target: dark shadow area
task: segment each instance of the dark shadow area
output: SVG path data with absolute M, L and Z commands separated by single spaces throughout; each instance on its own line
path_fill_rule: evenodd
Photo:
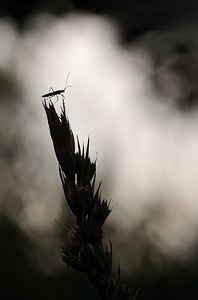
M 65 270 L 51 276 L 46 275 L 37 269 L 34 256 L 30 257 L 30 253 L 34 253 L 35 246 L 13 222 L 7 218 L 2 216 L 0 222 L 0 230 L 1 242 L 0 246 L 1 268 L 1 295 L 3 295 L 3 299 L 24 299 L 28 300 L 39 299 L 47 299 L 51 300 L 58 299 L 100 299 L 97 293 L 89 284 L 84 274 L 78 273 L 65 266 Z M 191 259 L 184 264 L 180 264 L 173 261 L 167 261 L 166 270 L 163 268 L 161 271 L 154 269 L 150 258 L 145 254 L 142 263 L 142 267 L 137 272 L 127 276 L 121 275 L 122 281 L 128 284 L 131 290 L 131 294 L 135 295 L 137 286 L 139 289 L 136 299 L 142 300 L 151 299 L 156 300 L 160 299 L 163 300 L 168 299 L 172 300 L 179 299 L 197 299 L 198 295 L 198 257 Z M 122 248 L 119 254 L 122 255 Z M 110 227 L 107 232 L 111 232 Z
M 170 0 L 166 1 L 146 0 L 142 1 L 130 0 L 115 0 L 117 1 L 109 0 L 96 1 L 90 0 L 64 0 L 52 1 L 40 0 L 24 2 L 23 0 L 18 1 L 14 0 L 10 1 L 3 0 L 0 5 L 0 15 L 3 17 L 11 17 L 21 30 L 30 16 L 43 12 L 51 13 L 58 16 L 73 11 L 83 11 L 103 15 L 112 18 L 118 22 L 118 26 L 120 27 L 123 41 L 126 42 L 133 40 L 137 37 L 150 31 L 169 29 L 174 26 L 180 23 L 184 23 L 197 24 L 198 8 L 198 3 L 194 0 L 186 1 Z
M 34 257 L 32 257 L 31 262 L 27 254 L 33 250 L 35 246 L 31 242 L 15 224 L 5 217 L 0 219 L 0 230 L 1 242 L 0 246 L 1 268 L 1 298 L 10 300 L 15 299 L 24 299 L 28 300 L 39 299 L 81 299 L 84 297 L 87 299 L 99 299 L 95 290 L 91 289 L 83 274 L 77 273 L 66 267 L 64 272 L 51 277 L 41 273 L 35 267 Z

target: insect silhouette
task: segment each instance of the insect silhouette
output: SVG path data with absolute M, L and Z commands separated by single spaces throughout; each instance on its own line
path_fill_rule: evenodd
M 41 97 L 50 99 L 54 97 L 55 96 L 57 97 L 57 101 L 55 103 L 59 100 L 58 97 L 58 95 L 61 95 L 63 100 L 65 99 L 65 98 L 64 94 L 66 89 L 72 86 L 67 86 L 68 79 L 70 74 L 70 71 L 67 76 L 67 77 L 64 89 L 59 90 L 55 90 L 51 87 L 50 86 L 50 90 L 52 90 L 52 92 L 49 92 L 41 96 Z

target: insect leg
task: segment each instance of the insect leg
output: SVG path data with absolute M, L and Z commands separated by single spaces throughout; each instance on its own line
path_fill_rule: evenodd
M 55 96 L 57 94 L 52 95 L 48 96 L 48 100 L 49 100 Z M 50 91 L 55 92 L 55 90 L 51 87 L 50 86 L 49 92 L 50 94 Z M 58 100 L 54 103 L 55 104 Z M 58 97 L 57 96 L 57 98 L 58 98 Z
M 64 93 L 61 93 L 62 99 L 64 102 L 65 98 Z
M 58 99 L 58 95 L 56 95 L 57 100 L 53 103 L 56 104 L 54 103 L 58 102 L 59 98 Z
M 49 93 L 51 89 L 54 93 L 54 89 L 51 87 L 50 86 Z

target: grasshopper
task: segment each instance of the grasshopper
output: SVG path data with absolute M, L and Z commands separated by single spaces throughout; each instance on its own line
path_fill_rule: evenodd
M 70 71 L 67 76 L 67 77 L 64 89 L 59 90 L 55 90 L 51 87 L 50 86 L 50 90 L 52 90 L 52 92 L 49 92 L 41 96 L 41 97 L 45 98 L 49 98 L 50 99 L 54 97 L 55 96 L 57 97 L 57 101 L 56 102 L 58 101 L 58 95 L 61 95 L 63 100 L 65 99 L 64 94 L 66 89 L 72 86 L 67 86 L 68 79 L 70 74 Z

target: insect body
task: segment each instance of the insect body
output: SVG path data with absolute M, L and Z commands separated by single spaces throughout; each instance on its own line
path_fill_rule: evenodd
M 50 92 L 46 94 L 42 95 L 42 97 L 47 98 L 45 97 L 50 98 L 51 98 L 57 95 L 64 93 L 65 89 L 61 90 L 56 90 L 55 92 L 52 88 L 49 89 L 52 89 L 52 92 Z
M 67 84 L 70 72 L 69 72 L 67 76 L 66 82 L 65 84 L 65 88 L 60 90 L 53 90 L 52 86 L 51 88 L 50 86 L 50 90 L 52 90 L 52 92 L 47 93 L 41 96 L 41 97 L 45 98 L 49 98 L 50 99 L 54 97 L 55 95 L 57 98 L 57 102 L 58 100 L 58 95 L 61 95 L 64 101 L 65 98 L 64 95 L 65 90 L 69 87 L 70 87 L 72 86 L 67 86 Z

